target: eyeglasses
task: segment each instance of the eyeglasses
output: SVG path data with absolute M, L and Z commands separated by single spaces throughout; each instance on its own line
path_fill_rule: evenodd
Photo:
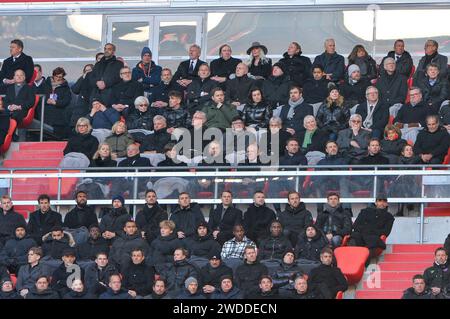
M 361 123 L 361 121 L 357 120 L 351 120 L 352 123 Z
M 129 71 L 125 71 L 127 72 L 121 72 L 120 75 L 128 74 L 132 73 Z
M 408 95 L 412 96 L 417 96 L 421 94 L 419 93 L 413 93 Z
M 77 127 L 86 127 L 89 125 L 85 124 L 78 124 Z
M 140 104 L 137 106 L 142 107 L 148 107 L 148 104 Z

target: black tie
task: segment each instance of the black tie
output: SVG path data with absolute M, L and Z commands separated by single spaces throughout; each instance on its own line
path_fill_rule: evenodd
M 396 55 L 396 60 L 397 62 L 400 58 L 400 56 Z
M 374 105 L 370 105 L 369 108 L 370 112 L 372 112 L 373 111 Z
M 191 74 L 194 72 L 194 60 L 191 60 L 191 63 L 189 68 L 188 73 Z
M 223 207 L 222 210 L 221 217 L 221 221 L 222 221 L 224 216 L 227 209 Z

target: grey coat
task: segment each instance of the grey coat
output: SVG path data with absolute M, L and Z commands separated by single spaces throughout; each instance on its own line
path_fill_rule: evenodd
M 351 128 L 350 128 L 339 131 L 337 140 L 337 144 L 338 144 L 341 152 L 344 156 L 349 157 L 353 159 L 359 159 L 363 157 L 367 153 L 367 149 L 369 142 L 371 134 L 370 132 L 362 128 L 360 130 L 357 136 L 354 136 Z M 354 147 L 350 144 L 352 140 L 358 143 L 358 144 L 361 147 L 359 148 Z

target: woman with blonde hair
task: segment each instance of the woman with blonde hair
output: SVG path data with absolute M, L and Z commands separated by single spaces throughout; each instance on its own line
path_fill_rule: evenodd
M 109 144 L 105 142 L 99 144 L 99 146 L 97 150 L 92 158 L 91 162 L 90 167 L 115 167 L 117 166 L 117 162 L 111 158 L 111 148 Z
M 83 117 L 79 118 L 76 124 L 75 129 L 76 134 L 69 138 L 68 142 L 64 150 L 64 155 L 73 152 L 83 153 L 88 159 L 92 158 L 98 147 L 99 141 L 91 134 L 92 130 L 92 127 L 89 119 Z
M 267 51 L 268 53 L 267 47 L 263 45 L 258 42 L 253 42 L 251 46 L 247 51 L 247 53 L 249 56 L 248 61 L 247 59 L 246 64 L 249 68 L 249 73 L 257 80 L 262 80 L 266 79 L 271 75 L 272 69 L 272 60 L 266 57 Z
M 113 125 L 111 130 L 112 134 L 106 138 L 104 142 L 110 146 L 111 152 L 111 159 L 115 159 L 119 157 L 126 157 L 127 152 L 127 148 L 129 145 L 134 143 L 134 139 L 128 132 L 126 124 L 124 122 L 118 121 Z

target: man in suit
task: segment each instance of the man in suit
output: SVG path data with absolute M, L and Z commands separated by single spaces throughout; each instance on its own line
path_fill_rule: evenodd
M 207 62 L 205 62 L 199 59 L 201 51 L 200 45 L 192 44 L 189 49 L 189 60 L 186 60 L 180 63 L 175 74 L 174 75 L 172 80 L 182 86 L 180 87 L 186 88 L 192 81 L 192 79 L 198 77 L 199 66 Z
M 32 57 L 27 55 L 23 53 L 23 48 L 24 46 L 22 41 L 18 39 L 13 39 L 10 44 L 10 52 L 11 56 L 3 61 L 2 67 L 0 71 L 0 94 L 5 94 L 8 85 L 15 83 L 13 78 L 16 70 L 20 69 L 25 72 L 25 79 L 26 83 L 30 82 L 33 76 L 34 70 L 34 63 Z
M 384 60 L 389 57 L 394 59 L 395 65 L 396 65 L 396 69 L 399 74 L 404 75 L 408 79 L 411 74 L 413 65 L 413 61 L 410 53 L 405 50 L 405 44 L 403 40 L 400 39 L 395 41 L 394 46 L 394 50 L 389 52 L 386 57 L 382 59 L 381 65 L 384 65 Z
M 382 138 L 382 135 L 385 127 L 388 123 L 389 119 L 389 107 L 381 102 L 378 97 L 379 97 L 379 93 L 377 88 L 373 86 L 369 86 L 366 90 L 366 101 L 358 105 L 356 109 L 356 114 L 359 114 L 362 118 L 363 121 L 362 126 L 366 129 L 370 130 L 372 137 Z
M 19 125 L 26 116 L 29 110 L 33 105 L 35 101 L 35 96 L 34 91 L 31 87 L 26 84 L 26 75 L 24 71 L 19 69 L 15 71 L 14 75 L 13 84 L 8 86 L 6 91 L 5 102 L 4 100 L 5 109 L 7 108 L 12 118 L 16 120 Z

